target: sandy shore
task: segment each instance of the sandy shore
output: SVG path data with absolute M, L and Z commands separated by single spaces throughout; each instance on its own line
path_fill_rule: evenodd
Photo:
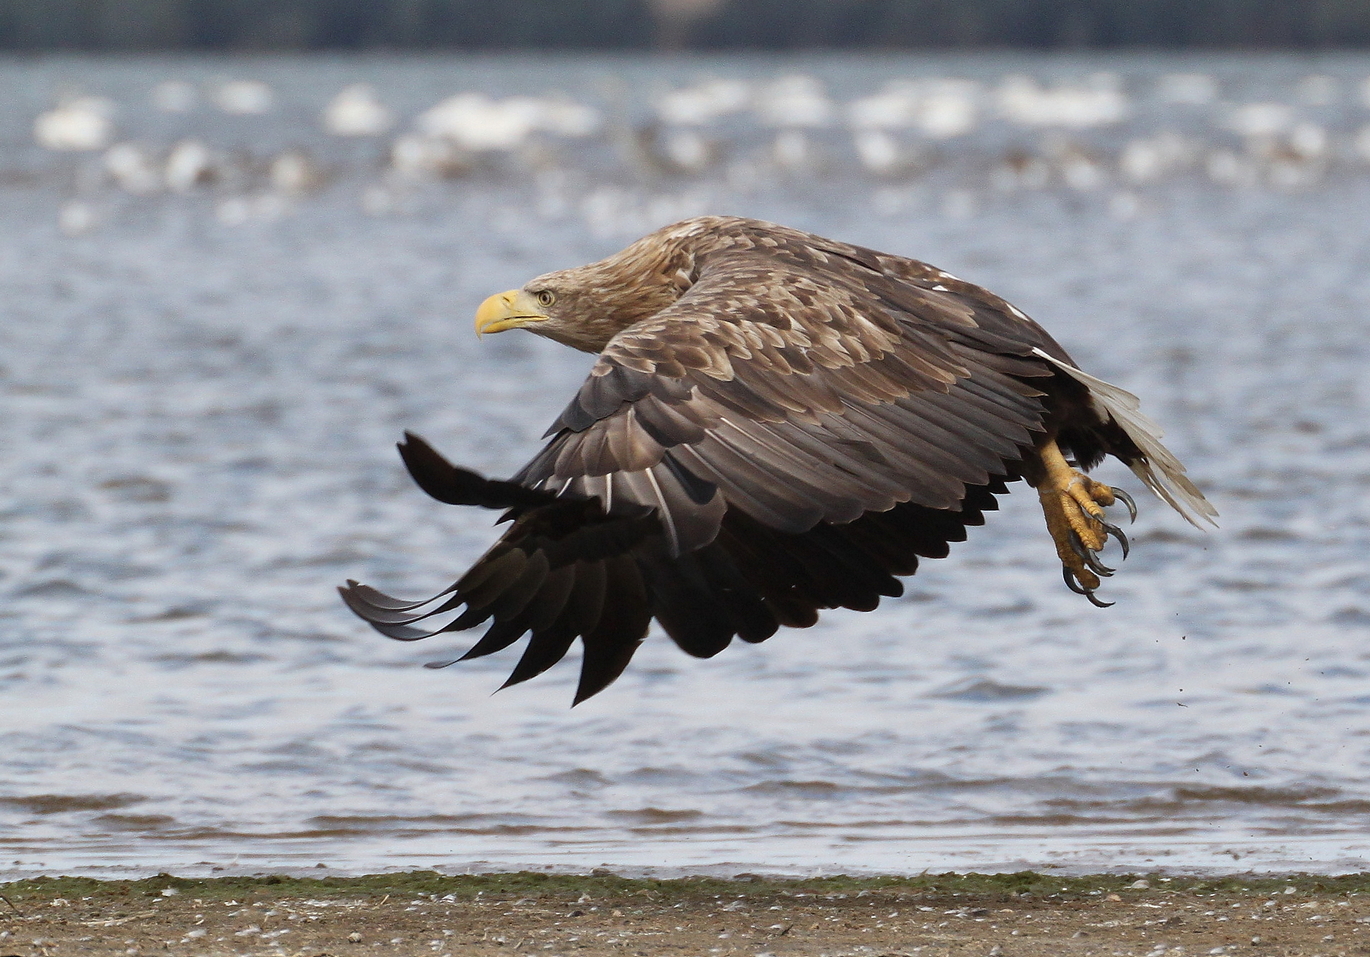
M 927 876 L 916 878 L 781 880 L 629 880 L 606 875 L 576 877 L 523 874 L 451 877 L 418 872 L 349 879 L 239 878 L 192 880 L 166 876 L 134 882 L 47 878 L 0 886 L 0 956 L 77 954 L 298 955 L 357 957 L 368 954 L 497 955 L 815 955 L 962 955 L 1024 957 L 1187 954 L 1370 955 L 1370 876 L 1200 879 L 1126 876 L 1060 878 L 1036 874 Z

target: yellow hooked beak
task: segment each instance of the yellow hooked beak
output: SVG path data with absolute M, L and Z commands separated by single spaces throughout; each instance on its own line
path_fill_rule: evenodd
M 520 288 L 491 296 L 480 305 L 475 315 L 475 327 L 477 334 L 495 333 L 543 321 L 548 319 L 533 295 Z

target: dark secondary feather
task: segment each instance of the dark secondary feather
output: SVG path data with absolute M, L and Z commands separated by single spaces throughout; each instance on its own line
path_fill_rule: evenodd
M 552 666 L 580 637 L 584 652 L 577 702 L 601 690 L 622 673 L 654 617 L 684 651 L 713 656 L 736 638 L 761 642 L 783 625 L 808 627 L 825 607 L 867 610 L 902 591 L 897 576 L 913 574 L 919 557 L 942 557 L 1019 474 L 1022 458 L 1080 389 L 1032 352 L 1070 359 L 1042 329 L 995 296 L 925 265 L 751 221 L 715 219 L 711 228 L 686 237 L 695 281 L 672 305 L 614 335 L 582 388 L 548 432 L 549 442 L 513 480 L 496 482 L 452 466 L 412 435 L 400 449 L 417 483 L 440 501 L 505 509 L 511 527 L 462 579 L 427 603 L 402 603 L 354 582 L 342 591 L 350 607 L 390 637 L 406 640 L 490 624 L 464 658 L 495 653 L 528 634 L 529 642 L 507 683 L 525 681 Z M 1098 457 L 1089 428 L 1080 427 L 1076 457 Z M 418 623 L 454 611 L 456 619 L 429 631 Z

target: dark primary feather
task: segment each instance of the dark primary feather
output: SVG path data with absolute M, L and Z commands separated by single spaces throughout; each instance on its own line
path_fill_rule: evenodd
M 871 609 L 902 592 L 898 577 L 914 574 L 920 557 L 943 557 L 1020 474 L 1022 460 L 1068 410 L 1085 458 L 1097 441 L 1081 392 L 1032 351 L 1070 359 L 1041 328 L 992 294 L 924 265 L 753 221 L 713 218 L 662 231 L 665 262 L 685 255 L 694 281 L 672 304 L 614 334 L 579 392 L 552 426 L 543 449 L 510 481 L 491 480 L 451 465 L 417 437 L 408 436 L 400 451 L 417 484 L 439 501 L 503 509 L 513 525 L 464 577 L 426 603 L 402 603 L 351 581 L 342 593 L 349 607 L 390 637 L 407 640 L 489 624 L 486 633 L 463 657 L 491 654 L 528 635 L 528 643 L 507 684 L 528 680 L 560 660 L 579 637 L 584 650 L 577 702 L 600 691 L 623 671 L 654 618 L 684 651 L 707 658 L 734 640 L 762 641 L 782 626 L 808 627 L 827 608 Z M 455 611 L 458 617 L 433 629 L 419 624 Z M 624 287 L 649 280 L 625 274 Z
M 400 454 L 411 476 L 423 491 L 439 501 L 448 504 L 501 508 L 526 507 L 549 502 L 554 496 L 516 483 L 488 479 L 474 472 L 454 466 L 443 458 L 422 439 L 406 431 L 404 441 L 398 444 Z

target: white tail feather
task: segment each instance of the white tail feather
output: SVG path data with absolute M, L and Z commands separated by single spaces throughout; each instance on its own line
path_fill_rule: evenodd
M 1086 386 L 1097 406 L 1118 424 L 1142 453 L 1143 457 L 1129 464 L 1133 472 L 1158 496 L 1195 527 L 1202 528 L 1200 519 L 1216 526 L 1217 511 L 1187 476 L 1185 466 L 1160 442 L 1164 432 L 1156 423 L 1140 411 L 1140 400 L 1132 393 L 1088 374 L 1069 364 L 1055 358 L 1040 349 L 1034 348 L 1033 353 L 1046 360 Z

